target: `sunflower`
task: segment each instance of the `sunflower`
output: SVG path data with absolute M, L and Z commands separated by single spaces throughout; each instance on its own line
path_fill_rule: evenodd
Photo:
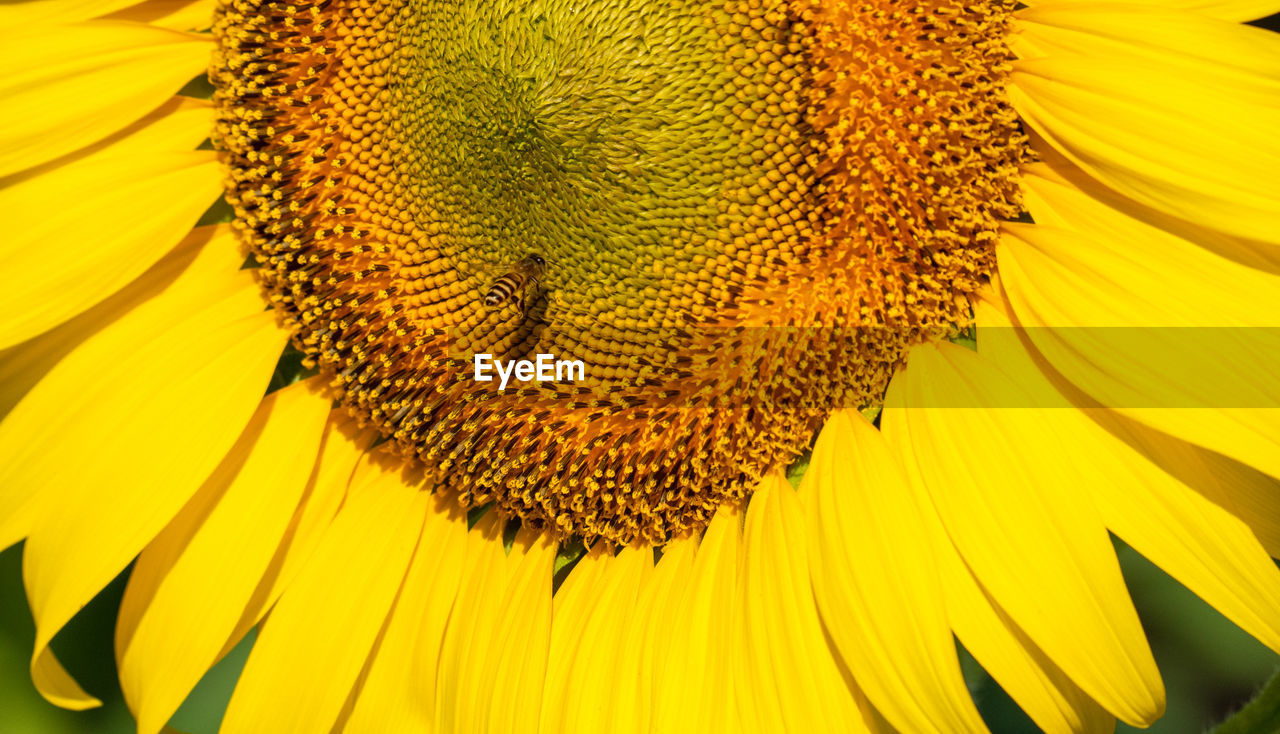
M 661 732 L 984 732 L 960 671 L 957 639 L 1045 732 L 1102 732 L 1159 718 L 1165 692 L 1113 552 L 1114 533 L 1273 650 L 1280 651 L 1280 436 L 1275 327 L 1280 325 L 1279 40 L 1242 22 L 1280 10 L 1280 2 L 1229 0 L 1094 2 L 769 0 L 425 3 L 405 0 L 30 0 L 2 7 L 0 205 L 7 218 L 0 300 L 0 548 L 23 541 L 24 581 L 37 629 L 30 674 L 47 700 L 73 710 L 96 705 L 52 655 L 50 640 L 97 591 L 132 563 L 114 640 L 122 688 L 142 734 L 159 732 L 203 674 L 256 627 L 259 633 L 222 723 L 222 731 Z M 511 361 L 547 354 L 584 363 L 585 379 L 496 385 L 472 373 L 475 354 Z

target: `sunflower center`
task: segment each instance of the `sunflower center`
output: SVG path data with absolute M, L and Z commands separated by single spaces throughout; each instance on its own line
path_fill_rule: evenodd
M 801 453 L 831 409 L 875 405 L 911 345 L 948 336 L 967 321 L 971 297 L 991 273 L 996 226 L 1019 211 L 1015 176 L 1027 147 L 1001 89 L 1009 57 L 1003 41 L 1010 3 L 849 3 L 832 0 L 607 0 L 571 2 L 359 0 L 350 3 L 231 0 L 215 23 L 218 130 L 238 225 L 260 262 L 263 288 L 305 352 L 328 373 L 342 402 L 472 505 L 493 502 L 526 521 L 588 538 L 654 542 L 704 526 L 720 503 L 744 496 L 763 473 Z M 584 379 L 500 384 L 475 380 L 475 355 L 509 363 L 543 354 L 584 364 Z

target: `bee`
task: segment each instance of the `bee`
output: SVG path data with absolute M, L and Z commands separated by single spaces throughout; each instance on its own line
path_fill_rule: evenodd
M 494 282 L 484 297 L 484 305 L 491 309 L 496 309 L 509 300 L 514 294 L 517 298 L 516 305 L 522 316 L 526 314 L 527 297 L 538 284 L 546 269 L 546 262 L 541 256 L 531 253 L 513 265 L 508 272 Z

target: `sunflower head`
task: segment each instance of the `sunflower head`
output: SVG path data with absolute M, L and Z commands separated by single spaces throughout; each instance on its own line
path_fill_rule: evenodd
M 1274 35 L 1235 23 L 1280 0 L 1182 0 L 1160 3 L 765 0 L 146 1 L 30 0 L 0 7 L 0 101 L 12 112 L 0 134 L 0 208 L 7 218 L 0 306 L 0 549 L 22 541 L 23 582 L 36 625 L 30 677 L 48 701 L 77 710 L 98 704 L 58 662 L 52 643 L 97 592 L 130 567 L 114 636 L 121 688 L 141 734 L 160 733 L 207 671 L 239 644 L 251 649 L 219 727 L 231 732 L 986 731 L 970 673 L 984 669 L 1045 732 L 1101 732 L 1155 721 L 1165 694 L 1113 540 L 1148 557 L 1270 649 L 1280 651 L 1279 390 L 1274 379 L 1280 306 L 1275 80 L 1280 54 Z M 504 364 L 544 357 L 585 366 L 582 379 L 475 380 L 481 356 Z M 172 93 L 206 67 L 213 47 L 213 101 Z M 798 488 L 783 470 L 808 449 Z M 190 226 L 223 219 L 225 190 L 236 225 Z
M 702 527 L 721 503 L 742 496 L 768 469 L 799 455 L 832 408 L 874 406 L 910 346 L 948 335 L 969 319 L 971 297 L 991 272 L 996 223 L 1019 210 L 1013 171 L 1025 157 L 1025 141 L 1001 94 L 1008 58 L 1002 35 L 1012 3 L 898 5 L 799 1 L 539 3 L 465 2 L 446 10 L 405 1 L 320 4 L 236 0 L 221 11 L 215 27 L 218 141 L 229 165 L 228 196 L 261 267 L 261 281 L 305 352 L 326 371 L 345 406 L 459 487 L 467 505 L 494 502 L 524 519 L 568 534 L 654 542 Z M 511 360 L 547 354 L 587 364 L 587 382 L 505 389 L 473 380 L 472 354 Z M 519 282 L 520 297 L 486 308 L 485 291 L 532 252 L 546 261 L 545 271 Z

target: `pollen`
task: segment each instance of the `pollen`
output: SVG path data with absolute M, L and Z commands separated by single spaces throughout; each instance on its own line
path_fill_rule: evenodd
M 1004 43 L 1013 2 L 935 2 L 547 0 L 462 0 L 445 6 L 401 0 L 290 2 L 230 0 L 218 11 L 213 77 L 227 194 L 267 298 L 346 409 L 471 506 L 493 503 L 528 524 L 591 540 L 655 543 L 702 528 L 720 504 L 743 497 L 764 473 L 799 456 L 832 409 L 875 406 L 912 345 L 949 337 L 969 322 L 973 295 L 990 278 L 997 225 L 1021 212 L 1015 173 L 1030 153 L 1003 89 L 1011 57 Z M 586 364 L 586 380 L 498 387 L 473 379 L 472 357 L 482 352 L 507 362 L 545 354 Z M 546 261 L 536 278 L 513 275 L 513 267 L 533 254 Z M 521 293 L 490 309 L 485 296 L 498 282 Z

